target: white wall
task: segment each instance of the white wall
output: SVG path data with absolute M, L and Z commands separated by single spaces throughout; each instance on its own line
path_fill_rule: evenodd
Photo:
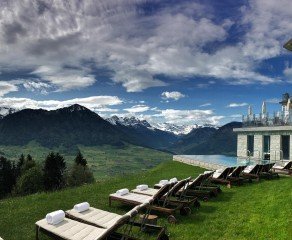
M 246 157 L 247 155 L 247 135 L 242 134 L 238 134 L 237 141 L 237 156 L 240 157 Z
M 270 149 L 271 159 L 276 160 L 280 160 L 281 158 L 280 154 L 281 146 L 281 135 L 271 135 L 271 142 Z
M 254 134 L 254 158 L 258 159 L 261 158 L 262 158 L 263 150 L 263 135 L 256 134 L 255 136 Z

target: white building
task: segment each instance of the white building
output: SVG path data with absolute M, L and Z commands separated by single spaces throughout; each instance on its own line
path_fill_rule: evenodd
M 249 107 L 247 116 L 243 116 L 243 127 L 234 129 L 234 132 L 238 133 L 237 148 L 237 156 L 245 158 L 249 157 L 255 159 L 288 160 L 288 159 L 292 160 L 292 103 L 291 105 L 292 99 L 288 93 L 285 93 L 281 102 L 281 111 L 273 113 L 273 116 L 269 116 L 266 107 L 265 101 L 262 106 L 262 111 L 259 115 L 253 114 L 251 107 Z

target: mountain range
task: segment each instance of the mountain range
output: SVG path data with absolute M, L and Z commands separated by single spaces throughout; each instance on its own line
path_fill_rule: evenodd
M 120 117 L 114 116 L 108 119 L 104 119 L 94 112 L 80 105 L 76 104 L 72 106 L 49 111 L 41 109 L 36 110 L 28 109 L 17 111 L 7 108 L 1 111 L 3 117 L 0 120 L 0 145 L 25 145 L 32 141 L 35 141 L 44 146 L 52 148 L 52 147 L 61 146 L 70 148 L 79 144 L 90 146 L 102 145 L 104 144 L 116 146 L 120 146 L 126 143 L 184 154 L 235 154 L 236 150 L 236 137 L 232 130 L 235 127 L 239 127 L 242 123 L 231 123 L 221 127 L 209 126 L 200 126 L 195 124 L 191 126 L 179 126 L 172 124 L 158 124 L 152 125 L 145 120 L 141 120 L 134 117 Z

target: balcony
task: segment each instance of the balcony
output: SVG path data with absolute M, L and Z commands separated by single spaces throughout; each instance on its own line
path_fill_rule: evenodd
M 257 114 L 247 115 L 243 115 L 242 118 L 243 127 L 255 127 L 274 126 L 292 126 L 292 113 L 284 114 L 284 112 L 276 114 L 275 112 L 271 117 L 269 114 L 270 113 L 262 114 Z

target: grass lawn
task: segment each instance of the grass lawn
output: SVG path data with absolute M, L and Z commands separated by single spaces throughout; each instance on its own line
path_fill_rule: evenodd
M 107 145 L 99 146 L 93 146 L 89 147 L 80 145 L 78 147 L 86 159 L 93 172 L 96 179 L 102 179 L 116 175 L 121 175 L 145 171 L 156 166 L 161 163 L 173 159 L 170 154 L 156 150 L 128 144 L 122 147 L 115 147 Z M 59 148 L 51 149 L 40 146 L 38 143 L 32 142 L 24 146 L 0 146 L 0 155 L 7 157 L 8 159 L 17 161 L 22 152 L 25 155 L 30 154 L 37 162 L 43 162 L 48 154 L 52 151 L 61 153 L 65 158 L 68 166 L 73 163 L 77 150 L 65 151 Z
M 177 225 L 169 225 L 165 217 L 161 216 L 158 224 L 167 225 L 170 235 L 170 239 L 179 240 L 206 239 L 261 239 L 265 240 L 270 239 L 291 239 L 292 233 L 292 226 L 291 222 L 292 216 L 291 206 L 292 200 L 292 193 L 291 188 L 292 179 L 289 177 L 282 177 L 278 180 L 262 180 L 258 183 L 246 184 L 242 186 L 229 189 L 223 187 L 223 192 L 217 197 L 208 202 L 203 202 L 201 208 L 190 215 L 185 217 L 179 216 Z M 76 203 L 84 201 L 88 201 L 91 205 L 95 207 L 120 213 L 123 213 L 129 209 L 114 202 L 114 207 L 108 207 L 108 194 L 114 192 L 118 189 L 126 187 L 132 189 L 138 184 L 145 183 L 151 185 L 162 179 L 167 179 L 173 177 L 182 178 L 190 176 L 197 176 L 203 169 L 176 162 L 169 162 L 161 164 L 157 167 L 142 174 L 131 175 L 122 177 L 116 177 L 110 180 L 101 180 L 94 184 L 77 188 L 51 193 L 42 193 L 20 198 L 7 199 L 0 201 L 0 236 L 6 240 L 34 239 L 35 235 L 35 222 L 44 217 L 46 213 L 59 209 L 70 209 Z M 146 235 L 142 235 L 143 239 L 151 239 Z M 40 239 L 47 239 L 42 234 Z

